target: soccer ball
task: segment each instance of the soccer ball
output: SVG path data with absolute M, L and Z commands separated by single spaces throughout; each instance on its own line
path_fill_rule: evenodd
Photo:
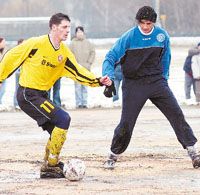
M 66 164 L 64 166 L 64 171 L 63 171 L 66 178 L 70 181 L 77 181 L 82 180 L 85 174 L 85 170 L 86 168 L 85 164 L 82 160 L 78 159 L 72 159 L 68 160 Z

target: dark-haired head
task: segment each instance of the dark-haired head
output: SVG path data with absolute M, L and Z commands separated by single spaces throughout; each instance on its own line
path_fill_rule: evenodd
M 77 28 L 76 26 L 75 32 L 76 34 L 79 29 L 81 31 L 84 32 L 84 28 L 82 26 L 78 26 Z
M 140 23 L 141 21 L 142 20 L 147 20 L 152 22 L 155 23 L 157 18 L 157 15 L 155 11 L 152 7 L 148 6 L 143 6 L 143 7 L 139 9 L 136 15 L 136 21 L 137 19 Z
M 71 22 L 70 21 L 70 20 L 69 16 L 62 13 L 57 13 L 51 16 L 53 17 L 50 18 L 49 25 L 50 29 L 51 29 L 53 25 L 59 25 L 63 19 L 64 20 Z

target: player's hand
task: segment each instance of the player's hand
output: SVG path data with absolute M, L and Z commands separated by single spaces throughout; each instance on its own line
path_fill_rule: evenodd
M 114 81 L 110 81 L 113 83 L 109 86 L 106 86 L 104 92 L 103 93 L 106 97 L 110 98 L 114 96 L 112 95 L 116 95 L 116 91 L 114 83 Z
M 112 82 L 112 80 L 109 80 L 111 79 L 107 76 L 104 76 L 100 78 L 100 82 L 102 85 L 111 86 Z

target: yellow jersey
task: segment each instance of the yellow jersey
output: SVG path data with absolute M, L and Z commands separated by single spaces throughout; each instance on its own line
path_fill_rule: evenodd
M 24 87 L 41 90 L 49 90 L 57 80 L 61 77 L 67 77 L 79 82 L 84 85 L 95 87 L 100 85 L 99 79 L 92 73 L 85 68 L 78 64 L 73 54 L 67 46 L 62 42 L 61 43 L 59 49 L 55 49 L 52 44 L 50 40 L 49 35 L 43 35 L 43 36 L 31 38 L 25 41 L 21 44 L 15 47 L 8 51 L 0 63 L 0 83 L 7 78 L 20 67 L 20 75 L 19 84 Z

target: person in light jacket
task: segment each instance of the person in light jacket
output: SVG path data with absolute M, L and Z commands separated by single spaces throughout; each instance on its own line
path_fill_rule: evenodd
M 93 63 L 95 59 L 95 49 L 93 45 L 86 37 L 84 32 L 84 28 L 82 26 L 78 26 L 75 30 L 75 36 L 72 40 L 71 45 L 70 43 L 70 48 L 74 55 L 78 63 L 85 67 L 88 70 L 90 70 Z M 87 98 L 88 94 L 87 90 L 87 86 L 80 85 L 79 83 L 75 82 L 75 92 L 76 108 L 87 108 Z

